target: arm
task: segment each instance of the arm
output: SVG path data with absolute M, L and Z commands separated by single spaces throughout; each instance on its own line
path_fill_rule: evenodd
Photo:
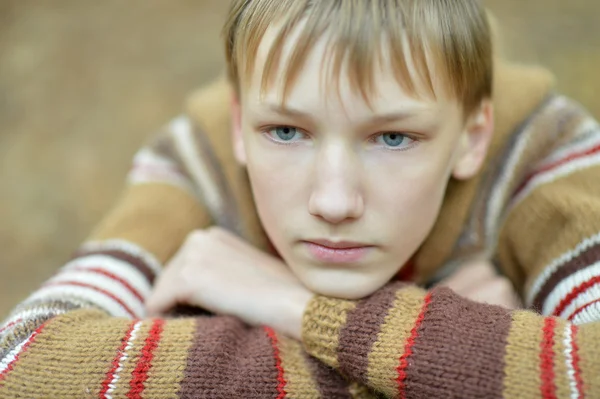
M 163 265 L 179 248 L 191 231 L 208 226 L 211 219 L 201 203 L 207 203 L 210 187 L 201 185 L 180 153 L 182 124 L 186 119 L 177 119 L 136 155 L 126 191 L 117 205 L 70 261 L 47 283 L 20 305 L 0 327 L 0 397 L 112 398 L 119 397 L 230 397 L 276 397 L 285 390 L 289 397 L 302 397 L 306 391 L 316 397 L 319 392 L 347 392 L 346 384 L 338 375 L 304 354 L 299 344 L 286 339 L 265 328 L 249 328 L 236 319 L 228 317 L 203 317 L 167 320 L 146 318 L 144 304 Z
M 446 288 L 436 288 L 428 292 L 408 285 L 392 284 L 370 298 L 355 302 L 316 297 L 310 303 L 304 316 L 303 341 L 308 352 L 351 378 L 391 397 L 546 397 L 589 397 L 600 391 L 600 288 L 600 240 L 597 235 L 600 230 L 600 159 L 599 155 L 600 131 L 596 122 L 571 103 L 558 99 L 531 131 L 530 146 L 539 146 L 542 138 L 559 144 L 535 169 L 514 183 L 513 188 L 520 188 L 509 206 L 499 238 L 498 253 L 503 269 L 517 281 L 519 273 L 525 276 L 525 296 L 530 304 L 543 314 L 524 310 L 512 311 L 463 299 Z M 561 120 L 559 135 L 552 138 L 549 126 L 558 126 Z

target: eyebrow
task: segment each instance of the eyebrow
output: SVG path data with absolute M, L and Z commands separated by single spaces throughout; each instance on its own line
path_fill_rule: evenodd
M 368 125 L 379 124 L 384 124 L 412 118 L 420 115 L 424 113 L 422 110 L 417 107 L 413 107 L 402 110 L 393 111 L 376 115 L 364 122 Z M 308 113 L 303 111 L 278 104 L 270 103 L 266 104 L 266 107 L 272 112 L 289 117 L 305 119 L 306 120 L 311 120 L 312 116 Z

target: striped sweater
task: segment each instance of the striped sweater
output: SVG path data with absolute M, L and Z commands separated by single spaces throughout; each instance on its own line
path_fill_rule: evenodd
M 222 80 L 192 96 L 185 113 L 153 138 L 135 157 L 126 191 L 113 210 L 59 272 L 15 309 L 0 329 L 0 397 L 57 398 L 444 398 L 600 398 L 600 127 L 577 103 L 552 93 L 552 79 L 546 72 L 497 62 L 495 83 L 496 131 L 489 157 L 479 176 L 468 181 L 450 183 L 440 215 L 430 236 L 413 258 L 411 281 L 393 281 L 368 298 L 353 301 L 314 296 L 303 317 L 303 342 L 292 340 L 267 327 L 250 327 L 231 317 L 203 315 L 181 315 L 163 319 L 145 319 L 144 303 L 161 268 L 192 230 L 215 224 L 228 228 L 265 251 L 270 248 L 255 211 L 245 171 L 235 164 L 229 140 L 228 89 Z M 463 259 L 486 254 L 521 292 L 530 310 L 510 310 L 467 300 L 445 288 L 421 289 L 450 273 Z

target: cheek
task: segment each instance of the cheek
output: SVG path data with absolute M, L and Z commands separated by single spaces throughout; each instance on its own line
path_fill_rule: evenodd
M 290 152 L 265 150 L 262 146 L 254 145 L 247 148 L 247 168 L 258 213 L 267 233 L 281 232 L 285 227 L 285 221 L 290 219 L 292 215 L 297 214 L 300 207 L 305 204 L 304 182 L 307 175 L 306 167 L 301 163 L 301 159 Z
M 388 170 L 393 172 L 383 173 L 376 173 L 370 177 L 370 189 L 373 194 L 374 192 L 372 206 L 379 209 L 379 220 L 386 225 L 393 241 L 399 244 L 402 250 L 411 250 L 420 245 L 430 231 L 437 218 L 445 193 L 450 174 L 449 157 L 438 157 L 439 162 L 431 162 L 425 159 L 435 159 L 428 156 L 421 160 L 416 157 L 400 165 L 388 165 L 378 171 Z

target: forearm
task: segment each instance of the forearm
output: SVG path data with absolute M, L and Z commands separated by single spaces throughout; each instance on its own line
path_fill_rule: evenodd
M 600 387 L 595 371 L 599 368 L 600 350 L 600 330 L 596 324 L 577 327 L 561 319 L 544 317 L 528 311 L 510 311 L 500 307 L 476 303 L 462 298 L 445 288 L 437 288 L 429 292 L 408 285 L 392 284 L 369 298 L 356 302 L 315 297 L 305 312 L 303 338 L 308 352 L 350 378 L 390 397 L 539 397 L 540 393 L 548 392 L 560 397 L 569 397 L 574 390 L 585 393 L 597 392 Z
M 99 398 L 150 397 L 154 398 L 193 397 L 263 398 L 267 397 L 296 398 L 325 397 L 349 397 L 347 383 L 334 372 L 303 353 L 299 344 L 264 328 L 250 328 L 231 317 L 203 317 L 174 320 L 130 320 L 110 317 L 101 311 L 86 309 L 58 316 L 41 325 L 34 334 L 24 340 L 24 344 L 14 347 L 7 356 L 3 356 L 0 372 L 0 397 L 32 397 L 80 398 L 89 396 Z M 4 345 L 9 334 L 4 336 Z

